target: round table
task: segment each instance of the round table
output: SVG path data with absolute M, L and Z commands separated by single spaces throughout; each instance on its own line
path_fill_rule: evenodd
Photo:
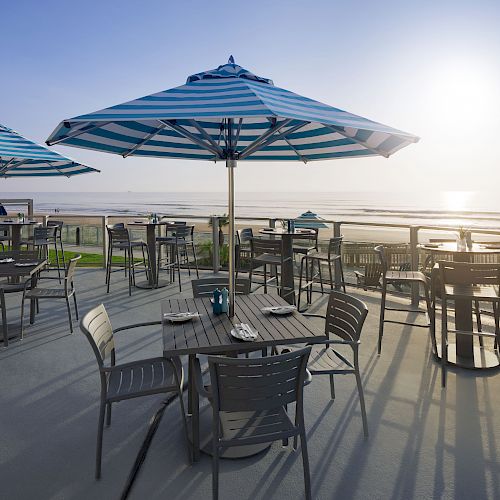
M 474 345 L 474 340 L 473 336 L 463 335 L 457 335 L 456 340 L 456 344 L 449 343 L 449 350 L 448 359 L 449 363 L 465 368 L 472 369 L 486 369 L 496 367 L 500 365 L 500 361 L 496 353 Z M 453 261 L 458 262 L 470 262 L 473 256 L 479 254 L 500 254 L 500 246 L 474 243 L 471 248 L 458 247 L 457 243 L 449 242 L 437 244 L 423 244 L 418 246 L 423 250 L 437 256 L 444 254 L 452 255 Z M 472 300 L 467 300 L 457 299 L 455 302 L 455 326 L 457 330 L 468 331 L 473 331 L 472 306 Z M 435 292 L 439 269 L 437 265 L 432 269 L 432 282 L 433 294 Z M 441 347 L 438 343 L 438 357 L 441 357 Z
M 0 221 L 0 225 L 6 226 L 10 226 L 11 228 L 12 251 L 20 251 L 21 243 L 21 231 L 23 226 L 38 226 L 42 224 L 39 222 L 25 219 L 24 221 L 17 219 L 4 219 L 6 220 Z
M 138 227 L 146 228 L 146 243 L 148 247 L 150 263 L 149 264 L 149 277 L 147 281 L 136 283 L 137 288 L 149 289 L 165 287 L 170 284 L 170 280 L 159 280 L 157 271 L 156 228 L 162 226 L 176 226 L 173 222 L 161 220 L 157 222 L 143 221 L 137 221 L 126 224 L 131 228 Z
M 282 287 L 284 291 L 282 296 L 289 304 L 295 304 L 294 272 L 293 265 L 293 239 L 309 237 L 316 234 L 313 229 L 297 228 L 291 232 L 283 228 L 264 228 L 259 230 L 259 233 L 272 236 L 278 236 L 282 238 L 283 244 L 283 254 L 284 262 L 281 271 L 281 279 Z

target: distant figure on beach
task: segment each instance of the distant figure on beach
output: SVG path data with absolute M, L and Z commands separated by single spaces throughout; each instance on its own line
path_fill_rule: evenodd
M 60 209 L 59 208 L 55 208 L 54 211 L 55 213 L 59 213 L 60 211 Z

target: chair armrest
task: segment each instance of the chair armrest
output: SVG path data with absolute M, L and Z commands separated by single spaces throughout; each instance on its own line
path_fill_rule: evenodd
M 360 345 L 360 341 L 352 341 L 342 340 L 330 339 L 332 340 L 321 341 L 316 343 L 326 345 L 333 345 L 331 344 L 338 345 Z
M 305 317 L 312 317 L 324 319 L 326 320 L 326 315 L 315 314 L 305 313 L 300 313 Z
M 197 357 L 194 360 L 194 367 L 193 371 L 195 382 L 195 386 L 198 393 L 208 399 L 212 397 L 209 391 L 207 391 L 203 383 L 203 378 L 200 363 Z
M 156 325 L 160 325 L 163 323 L 160 321 L 155 321 L 153 322 L 149 322 L 134 324 L 121 327 L 118 328 L 113 330 L 113 333 L 116 333 L 122 331 L 140 327 L 151 326 Z
M 310 371 L 306 368 L 306 373 L 304 381 L 304 386 L 305 386 L 309 385 L 312 381 L 312 375 Z

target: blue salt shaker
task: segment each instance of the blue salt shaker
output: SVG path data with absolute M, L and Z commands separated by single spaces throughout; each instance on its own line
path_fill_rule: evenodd
M 217 315 L 222 313 L 222 307 L 220 301 L 221 296 L 221 292 L 218 288 L 214 290 L 213 295 L 213 303 L 212 305 L 214 314 Z
M 229 293 L 227 289 L 227 288 L 224 287 L 221 292 L 222 299 L 221 310 L 222 313 L 228 313 L 229 308 L 228 305 L 228 299 Z

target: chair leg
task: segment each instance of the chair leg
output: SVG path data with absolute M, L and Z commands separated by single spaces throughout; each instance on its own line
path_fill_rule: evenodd
M 267 294 L 267 266 L 268 265 L 264 264 L 264 293 Z
M 302 257 L 300 266 L 299 281 L 298 295 L 297 310 L 300 311 L 300 303 L 302 291 L 302 279 L 303 275 L 304 261 L 305 257 Z
M 435 312 L 432 305 L 431 299 L 429 293 L 429 289 L 427 284 L 424 284 L 424 291 L 427 310 L 427 315 L 428 313 L 430 323 L 429 325 L 431 337 L 432 346 L 433 346 L 434 353 L 437 353 L 437 345 L 435 335 Z
M 63 244 L 62 239 L 62 235 L 60 235 L 59 239 L 61 255 L 62 259 L 63 266 L 65 269 L 66 265 L 65 256 Z
M 324 294 L 324 287 L 322 275 L 321 266 L 321 261 L 318 260 L 317 264 L 318 266 L 318 275 L 320 282 L 321 295 L 322 294 Z
M 333 292 L 334 286 L 333 276 L 332 263 L 330 259 L 329 258 L 328 263 L 329 272 L 330 286 L 330 287 Z
M 6 311 L 5 295 L 3 290 L 0 290 L 0 303 L 2 318 L 2 327 L 3 333 L 4 347 L 8 347 L 8 327 Z
M 73 298 L 75 311 L 76 319 L 77 321 L 79 318 L 78 307 L 77 305 L 76 292 L 77 291 L 73 290 Z
M 346 288 L 344 276 L 342 260 L 341 257 L 338 260 L 338 264 L 340 272 L 341 281 L 343 289 L 343 292 L 346 293 Z
M 480 312 L 480 306 L 479 301 L 475 301 L 474 306 L 477 324 L 478 330 L 478 332 L 482 332 L 482 326 Z M 484 346 L 483 337 L 479 335 L 479 343 L 481 348 L 485 347 Z
M 331 399 L 334 400 L 336 396 L 335 393 L 334 376 L 333 374 L 329 374 L 330 388 L 331 395 Z
M 96 451 L 96 461 L 95 478 L 100 480 L 101 474 L 102 449 L 103 433 L 104 422 L 105 414 L 105 403 L 102 399 L 101 401 L 98 422 L 97 440 Z
M 132 270 L 130 267 L 131 256 L 130 253 L 131 252 L 130 248 L 126 250 L 126 260 L 125 267 L 126 271 L 128 268 L 128 278 L 129 296 L 131 296 L 132 284 L 133 283 Z
M 219 494 L 219 476 L 218 478 L 219 472 L 219 451 L 215 438 L 213 441 L 213 447 L 212 470 L 212 496 L 213 500 L 218 500 Z
M 355 374 L 357 386 L 361 412 L 362 416 L 363 428 L 365 438 L 368 438 L 369 433 L 368 432 L 368 426 L 364 394 L 359 368 L 358 356 L 356 352 L 355 357 L 355 363 L 354 361 L 355 369 Z
M 180 257 L 179 246 L 177 245 L 175 245 L 176 257 L 176 262 L 177 270 L 179 285 L 179 292 L 183 291 L 182 290 L 181 280 L 180 269 Z
M 25 293 L 23 293 L 21 304 L 21 312 L 20 331 L 20 338 L 23 339 L 24 335 L 24 313 L 25 297 Z
M 498 350 L 499 346 L 500 324 L 500 320 L 499 307 L 498 303 L 493 303 L 492 305 L 493 309 L 495 325 L 495 335 L 494 350 Z
M 107 286 L 107 293 L 111 292 L 110 291 L 110 281 L 111 275 L 112 259 L 113 251 L 112 244 L 110 243 L 108 256 L 107 275 L 107 280 L 106 278 Z
M 70 328 L 70 333 L 73 333 L 72 315 L 71 313 L 70 302 L 68 297 L 66 297 L 66 303 L 68 315 L 68 317 Z
M 311 487 L 310 472 L 309 461 L 305 431 L 303 430 L 300 434 L 300 441 L 301 449 L 303 464 L 304 482 L 305 490 L 305 494 L 306 500 L 311 500 L 312 496 L 311 491 Z
M 380 355 L 381 353 L 384 324 L 385 314 L 386 295 L 387 289 L 387 284 L 384 278 L 383 280 L 382 287 L 382 293 L 380 309 L 379 329 L 378 348 L 378 354 Z
M 57 244 L 57 239 L 58 238 L 54 239 L 54 244 L 56 263 L 58 276 L 58 280 L 60 284 L 61 283 L 61 279 L 60 266 L 59 254 Z M 47 252 L 48 250 L 48 245 L 47 247 Z
M 199 271 L 196 252 L 194 241 L 192 243 L 192 247 L 193 255 L 196 271 L 197 278 L 199 278 Z
M 108 428 L 111 424 L 112 403 L 111 405 L 111 403 L 107 403 L 106 406 L 106 426 L 108 426 Z
M 448 350 L 447 319 L 447 304 L 446 297 L 442 297 L 442 320 L 441 343 L 441 357 L 442 379 L 442 387 L 444 388 L 446 385 L 447 372 Z

